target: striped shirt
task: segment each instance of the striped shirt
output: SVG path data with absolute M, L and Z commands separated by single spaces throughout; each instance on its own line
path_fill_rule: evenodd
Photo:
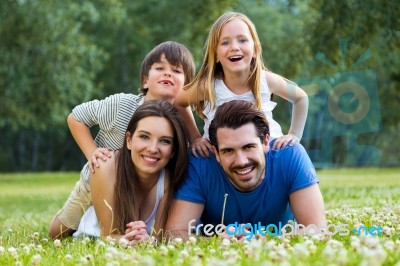
M 77 106 L 71 111 L 76 120 L 84 124 L 90 128 L 95 125 L 99 125 L 99 131 L 94 141 L 98 147 L 107 148 L 111 150 L 117 150 L 122 148 L 126 129 L 133 114 L 136 110 L 144 101 L 144 97 L 142 94 L 138 95 L 120 93 L 109 96 L 102 100 L 95 100 L 84 103 Z M 82 169 L 82 174 L 85 181 L 89 183 L 90 181 L 90 169 L 87 162 Z

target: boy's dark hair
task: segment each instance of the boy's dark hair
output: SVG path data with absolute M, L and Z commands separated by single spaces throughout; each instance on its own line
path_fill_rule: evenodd
M 185 77 L 185 85 L 192 81 L 195 75 L 195 65 L 193 56 L 189 50 L 182 44 L 172 41 L 168 41 L 160 44 L 155 47 L 147 54 L 142 63 L 140 73 L 140 78 L 142 85 L 144 80 L 148 76 L 151 66 L 155 63 L 159 63 L 163 54 L 169 63 L 175 66 L 181 65 L 183 69 Z M 148 88 L 144 88 L 141 85 L 140 92 L 146 95 Z
M 234 100 L 223 104 L 217 108 L 215 116 L 210 125 L 209 130 L 209 135 L 211 144 L 218 150 L 218 146 L 217 131 L 220 128 L 225 128 L 236 129 L 244 125 L 249 123 L 253 123 L 256 129 L 258 137 L 260 138 L 262 143 L 264 140 L 266 135 L 269 134 L 269 125 L 265 116 L 263 112 L 257 109 L 253 103 L 247 101 L 241 100 Z

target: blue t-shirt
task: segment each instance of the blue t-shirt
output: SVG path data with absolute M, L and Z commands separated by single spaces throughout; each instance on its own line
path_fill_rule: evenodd
M 204 204 L 204 210 L 200 219 L 203 224 L 211 224 L 216 225 L 221 223 L 225 192 L 228 194 L 225 210 L 224 219 L 224 224 L 243 223 L 257 224 L 259 221 L 263 225 L 273 224 L 278 226 L 279 222 L 286 224 L 289 219 L 294 220 L 294 216 L 289 203 L 289 195 L 298 190 L 312 185 L 318 182 L 316 175 L 315 169 L 303 146 L 297 143 L 292 146 L 287 146 L 280 150 L 273 150 L 271 142 L 270 149 L 265 155 L 266 161 L 266 172 L 264 180 L 255 190 L 248 192 L 241 192 L 236 189 L 229 180 L 224 171 L 213 154 L 211 158 L 196 158 L 191 155 L 187 177 L 182 185 L 175 194 L 174 198 L 196 203 Z

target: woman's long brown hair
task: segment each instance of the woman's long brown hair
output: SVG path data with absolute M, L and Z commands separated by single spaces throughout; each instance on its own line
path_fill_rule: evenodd
M 174 132 L 173 151 L 173 155 L 166 166 L 167 176 L 169 177 L 167 190 L 164 196 L 166 199 L 166 204 L 161 217 L 161 225 L 164 229 L 168 216 L 168 212 L 172 203 L 175 190 L 182 182 L 186 174 L 188 162 L 188 145 L 186 128 L 183 119 L 180 114 L 174 106 L 168 102 L 161 100 L 154 100 L 143 103 L 134 113 L 130 121 L 126 131 L 132 137 L 140 120 L 147 117 L 162 117 L 168 120 Z M 125 232 L 126 224 L 132 221 L 140 220 L 139 213 L 139 208 L 136 195 L 138 187 L 138 176 L 131 158 L 131 152 L 127 147 L 127 137 L 125 137 L 124 144 L 117 157 L 117 170 L 116 183 L 114 191 L 115 203 L 115 223 L 114 227 L 118 233 L 122 234 Z

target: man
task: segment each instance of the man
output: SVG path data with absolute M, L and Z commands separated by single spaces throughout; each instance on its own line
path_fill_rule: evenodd
M 251 102 L 235 100 L 224 104 L 217 109 L 215 117 L 210 126 L 209 133 L 214 155 L 209 158 L 195 158 L 191 155 L 188 173 L 184 183 L 175 194 L 176 201 L 171 210 L 166 230 L 174 236 L 186 237 L 192 233 L 193 229 L 202 229 L 207 236 L 211 230 L 221 235 L 221 224 L 225 224 L 228 235 L 234 235 L 240 239 L 244 236 L 243 231 L 237 230 L 239 225 L 247 223 L 247 231 L 261 226 L 274 234 L 280 234 L 282 225 L 286 224 L 289 220 L 295 220 L 297 224 L 301 224 L 305 226 L 314 225 L 313 232 L 325 224 L 324 207 L 322 196 L 320 192 L 314 167 L 304 148 L 298 143 L 279 150 L 271 150 L 272 144 L 269 140 L 269 128 L 268 123 L 263 113 L 255 108 Z

